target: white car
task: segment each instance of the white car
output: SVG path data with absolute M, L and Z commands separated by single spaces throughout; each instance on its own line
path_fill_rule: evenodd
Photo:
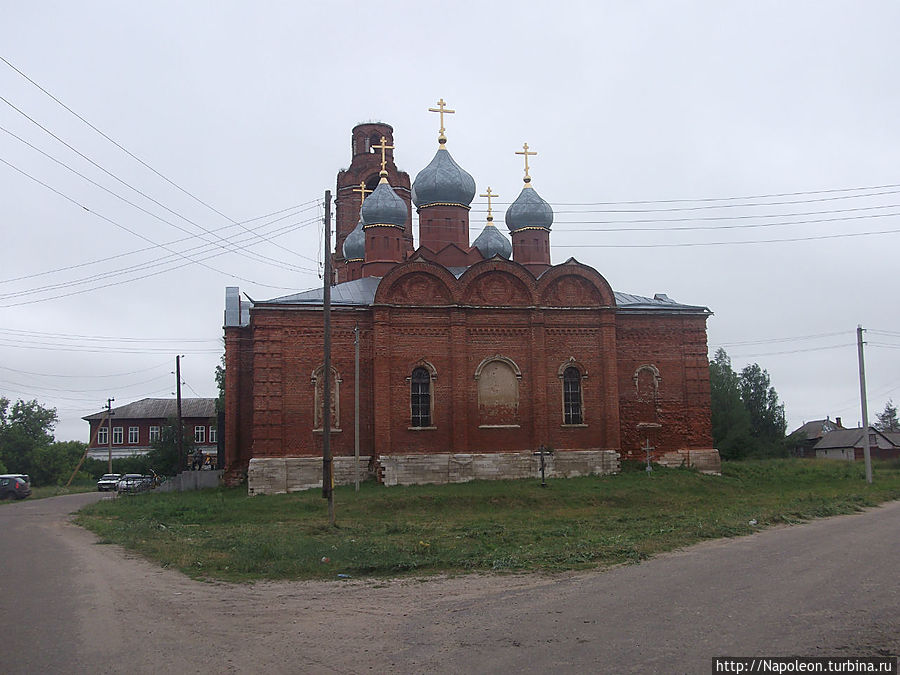
M 121 478 L 121 474 L 104 474 L 97 482 L 97 487 L 98 491 L 115 491 L 118 482 Z

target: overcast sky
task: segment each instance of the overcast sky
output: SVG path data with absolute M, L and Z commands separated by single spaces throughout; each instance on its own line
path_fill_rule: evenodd
M 0 67 L 0 202 L 4 232 L 0 254 L 0 394 L 58 408 L 57 439 L 89 440 L 84 415 L 99 411 L 112 396 L 116 405 L 175 392 L 175 354 L 183 354 L 184 395 L 215 396 L 213 372 L 221 352 L 225 286 L 236 285 L 258 300 L 319 286 L 321 199 L 350 160 L 350 128 L 377 119 L 394 126 L 397 165 L 414 177 L 436 152 L 438 117 L 426 111 L 441 97 L 457 112 L 447 118 L 448 149 L 478 184 L 500 194 L 496 222 L 522 187 L 521 143 L 538 152 L 530 161 L 533 185 L 557 212 L 550 239 L 554 264 L 573 256 L 597 269 L 616 290 L 709 306 L 709 354 L 724 345 L 737 369 L 756 361 L 768 371 L 785 406 L 790 427 L 828 415 L 850 425 L 860 421 L 855 328 L 868 328 L 867 366 L 870 418 L 900 392 L 900 312 L 897 305 L 900 232 L 900 4 L 893 2 L 675 2 L 226 2 L 0 2 L 0 56 L 151 168 L 144 167 L 3 62 Z M 473 242 L 485 222 L 485 201 L 476 199 L 471 216 Z

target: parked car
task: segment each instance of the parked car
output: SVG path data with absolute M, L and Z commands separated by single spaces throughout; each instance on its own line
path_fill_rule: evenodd
M 0 499 L 23 499 L 31 495 L 31 489 L 29 480 L 27 475 L 17 474 L 4 474 L 0 476 Z
M 123 475 L 115 473 L 117 474 L 104 474 L 97 482 L 97 487 L 98 491 L 115 491 L 117 487 L 117 484 Z
M 152 478 L 138 474 L 126 474 L 119 479 L 116 485 L 117 493 L 136 493 L 148 490 L 152 487 Z

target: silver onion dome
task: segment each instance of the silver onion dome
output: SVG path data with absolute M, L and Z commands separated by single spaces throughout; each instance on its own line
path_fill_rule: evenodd
M 505 215 L 505 221 L 510 231 L 513 232 L 525 228 L 541 228 L 549 230 L 553 221 L 553 211 L 549 204 L 541 198 L 531 186 L 526 184 L 518 197 L 508 208 Z
M 456 163 L 446 148 L 441 147 L 428 165 L 417 174 L 412 187 L 412 200 L 418 208 L 431 205 L 456 205 L 468 207 L 474 198 L 476 188 L 474 178 Z
M 365 256 L 365 234 L 363 230 L 363 221 L 361 217 L 356 226 L 347 236 L 343 244 L 343 253 L 345 260 L 349 261 L 360 260 L 364 260 Z
M 365 227 L 371 225 L 392 225 L 402 228 L 407 222 L 407 207 L 405 203 L 394 191 L 383 177 L 375 190 L 365 199 L 361 211 L 361 218 Z
M 492 223 L 488 223 L 473 244 L 482 254 L 486 260 L 498 255 L 508 260 L 512 253 L 512 246 L 509 240 Z

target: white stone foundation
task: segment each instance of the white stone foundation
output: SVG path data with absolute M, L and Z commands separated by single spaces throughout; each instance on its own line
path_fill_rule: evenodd
M 248 469 L 248 495 L 281 494 L 322 487 L 322 475 L 323 465 L 321 457 L 289 457 L 285 458 L 251 458 Z M 355 484 L 354 464 L 354 457 L 333 457 L 333 469 L 335 485 Z M 368 467 L 371 456 L 360 456 L 359 461 L 359 473 L 360 481 L 369 480 Z
M 487 480 L 540 478 L 540 456 L 531 452 L 515 453 L 475 453 L 455 454 L 447 453 L 404 455 L 383 455 L 378 457 L 378 478 L 387 486 L 401 485 L 458 483 L 474 480 Z M 322 487 L 322 457 L 288 457 L 284 458 L 255 458 L 250 461 L 248 472 L 248 491 L 250 495 L 286 493 Z M 544 455 L 546 477 L 572 477 L 616 473 L 620 470 L 619 453 L 613 450 L 583 450 L 579 451 L 559 451 Z M 336 485 L 354 484 L 353 457 L 334 457 L 334 476 Z M 370 457 L 366 456 L 359 460 L 360 480 L 371 479 L 367 471 Z
M 531 452 L 515 453 L 479 453 L 455 454 L 445 453 L 421 455 L 379 456 L 380 479 L 386 486 L 434 483 L 438 484 L 466 482 L 472 480 L 489 480 L 540 478 L 540 456 Z M 619 453 L 612 450 L 584 450 L 580 451 L 559 451 L 544 455 L 546 477 L 572 477 L 619 472 Z

